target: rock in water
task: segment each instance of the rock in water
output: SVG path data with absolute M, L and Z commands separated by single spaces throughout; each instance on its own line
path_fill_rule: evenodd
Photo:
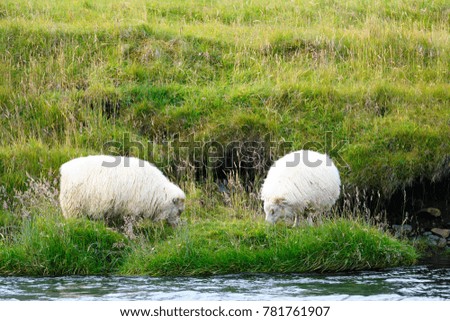
M 445 248 L 447 244 L 447 243 L 446 239 L 442 238 L 438 241 L 437 246 L 440 248 Z
M 450 230 L 448 229 L 434 228 L 430 230 L 432 231 L 431 232 L 444 238 L 445 239 L 449 237 L 450 235 Z
M 421 209 L 416 213 L 419 214 L 428 214 L 435 217 L 439 217 L 441 216 L 441 212 L 438 208 L 428 207 L 430 208 L 425 208 Z

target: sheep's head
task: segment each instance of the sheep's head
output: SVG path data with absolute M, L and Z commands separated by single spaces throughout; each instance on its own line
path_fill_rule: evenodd
M 264 203 L 264 209 L 266 216 L 265 220 L 273 224 L 277 222 L 280 218 L 288 217 L 291 216 L 290 208 L 285 198 L 274 198 L 274 199 L 266 200 Z
M 172 200 L 170 208 L 168 212 L 167 221 L 170 225 L 174 227 L 178 225 L 180 222 L 180 217 L 185 208 L 185 199 L 182 197 L 176 197 L 172 199 Z

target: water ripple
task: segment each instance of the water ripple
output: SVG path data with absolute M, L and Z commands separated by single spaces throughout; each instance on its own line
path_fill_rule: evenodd
M 95 276 L 83 277 L 43 277 L 39 278 L 21 277 L 0 277 L 0 300 L 167 300 L 322 300 L 338 301 L 343 300 L 450 300 L 450 268 L 433 268 L 425 266 L 416 266 L 382 271 L 362 272 L 339 274 L 306 274 L 292 275 L 243 274 L 208 277 L 164 277 L 160 278 L 150 277 Z

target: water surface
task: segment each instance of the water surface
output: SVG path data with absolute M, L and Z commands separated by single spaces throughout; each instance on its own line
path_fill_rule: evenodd
M 450 300 L 450 268 L 421 265 L 412 267 L 392 269 L 388 270 L 339 274 L 293 274 L 287 275 L 243 274 L 207 277 L 159 277 L 83 276 L 59 277 L 0 277 L 0 300 L 7 300 L 267 300 L 387 300 Z

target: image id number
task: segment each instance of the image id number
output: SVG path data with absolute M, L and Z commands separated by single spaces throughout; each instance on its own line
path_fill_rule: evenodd
M 286 316 L 286 317 L 291 316 L 305 317 L 314 316 L 327 316 L 328 312 L 329 312 L 330 308 L 329 306 L 319 306 L 315 307 L 315 306 L 304 307 L 284 306 L 280 307 L 272 306 L 263 306 L 264 312 L 264 316 L 273 316 L 273 317 L 277 316 L 281 317 Z

